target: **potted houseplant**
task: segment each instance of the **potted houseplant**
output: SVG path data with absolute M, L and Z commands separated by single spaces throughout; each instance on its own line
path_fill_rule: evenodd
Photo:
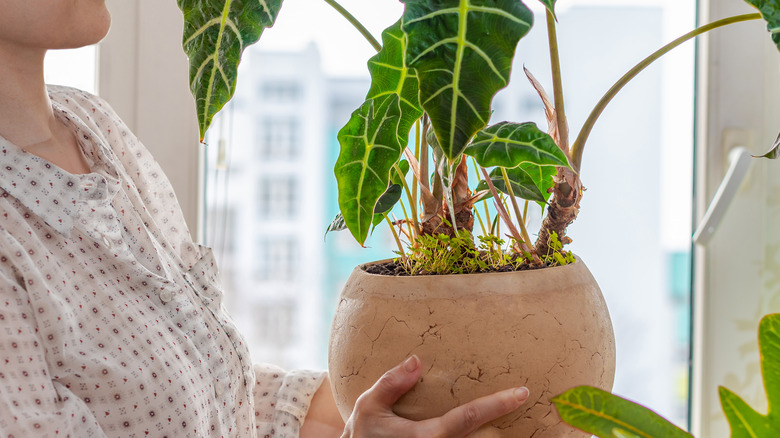
M 405 0 L 404 16 L 384 32 L 381 45 L 351 16 L 333 0 L 326 0 L 362 31 L 380 52 L 368 62 L 373 81 L 366 100 L 339 133 L 341 153 L 335 167 L 341 212 L 329 229 L 348 229 L 362 245 L 375 225 L 389 221 L 399 247 L 396 260 L 357 269 L 342 298 L 331 341 L 331 372 L 343 415 L 348 414 L 357 396 L 390 365 L 415 352 L 430 366 L 418 386 L 397 405 L 398 412 L 414 419 L 438 414 L 459 403 L 494 390 L 487 383 L 507 388 L 526 377 L 534 398 L 523 410 L 492 423 L 492 433 L 518 437 L 538 432 L 555 437 L 576 432 L 561 425 L 549 400 L 552 395 L 582 383 L 610 389 L 614 371 L 614 341 L 607 311 L 596 284 L 582 262 L 565 250 L 567 226 L 576 218 L 582 193 L 579 171 L 586 139 L 599 114 L 622 86 L 658 57 L 694 36 L 731 23 L 764 17 L 773 29 L 780 27 L 777 1 L 749 0 L 762 12 L 723 19 L 694 30 L 649 56 L 617 82 L 597 105 L 571 146 L 568 137 L 556 38 L 554 0 L 542 0 L 546 10 L 553 83 L 551 99 L 529 72 L 528 77 L 544 102 L 549 125 L 547 133 L 530 123 L 501 122 L 489 125 L 492 98 L 508 81 L 516 43 L 529 31 L 534 16 L 519 0 Z M 203 137 L 212 118 L 232 96 L 241 52 L 274 23 L 282 0 L 248 3 L 232 0 L 178 0 L 185 17 L 184 46 L 191 63 L 191 83 Z M 537 239 L 532 242 L 525 221 L 528 202 L 536 202 L 548 210 Z M 389 212 L 399 201 L 406 211 L 402 219 L 391 221 Z M 471 352 L 452 349 L 470 343 L 479 348 Z M 372 274 L 365 271 L 403 273 L 401 277 Z M 494 210 L 475 208 L 492 203 Z M 475 222 L 483 233 L 475 238 Z M 342 356 L 348 349 L 355 358 Z

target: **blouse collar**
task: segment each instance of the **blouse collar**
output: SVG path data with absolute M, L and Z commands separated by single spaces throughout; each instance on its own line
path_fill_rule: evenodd
M 69 236 L 75 223 L 79 218 L 79 211 L 86 207 L 109 203 L 120 188 L 120 182 L 112 153 L 99 137 L 67 108 L 53 101 L 53 108 L 56 116 L 64 121 L 75 133 L 92 170 L 90 174 L 72 174 L 44 159 L 27 152 L 0 136 L 0 186 L 6 193 L 1 196 L 11 195 L 60 233 Z

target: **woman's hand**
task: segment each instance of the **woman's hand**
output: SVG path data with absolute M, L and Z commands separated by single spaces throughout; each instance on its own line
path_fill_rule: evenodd
M 398 399 L 415 385 L 421 373 L 421 363 L 417 356 L 413 356 L 386 373 L 367 391 L 360 396 L 353 412 L 347 423 L 342 438 L 399 438 L 455 438 L 466 437 L 484 424 L 516 409 L 526 401 L 529 394 L 527 389 L 523 387 L 510 389 L 477 399 L 453 409 L 440 417 L 417 422 L 400 417 L 394 414 L 392 407 Z

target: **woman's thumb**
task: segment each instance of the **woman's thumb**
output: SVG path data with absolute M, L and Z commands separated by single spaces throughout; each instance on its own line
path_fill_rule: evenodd
M 400 364 L 385 373 L 361 398 L 368 397 L 381 406 L 391 408 L 400 397 L 411 389 L 416 383 L 421 373 L 421 363 L 419 358 L 415 354 Z

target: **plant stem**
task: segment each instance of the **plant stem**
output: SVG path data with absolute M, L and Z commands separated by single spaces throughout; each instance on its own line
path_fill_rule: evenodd
M 523 215 L 522 219 L 525 223 L 527 219 L 528 208 L 529 206 L 529 201 L 527 200 L 525 200 L 524 205 Z
M 390 219 L 387 213 L 384 213 L 383 215 L 388 224 L 390 229 L 397 244 L 402 260 L 406 261 L 406 255 L 403 249 L 403 245 L 402 244 L 399 236 L 395 229 L 394 225 Z
M 559 147 L 565 152 L 569 151 L 568 125 L 566 119 L 564 105 L 564 98 L 559 54 L 556 29 L 555 18 L 552 12 L 548 9 L 546 12 L 546 16 L 552 73 L 554 100 L 554 105 L 556 116 L 557 131 L 559 136 Z
M 418 200 L 418 187 L 419 183 L 416 172 L 412 172 L 412 202 L 415 207 L 419 207 Z M 416 128 L 415 147 L 414 156 L 417 157 L 419 156 L 421 147 L 421 130 L 420 119 L 418 119 L 415 124 Z M 415 213 L 415 229 L 419 231 L 419 214 Z
M 579 173 L 582 160 L 584 146 L 590 134 L 595 123 L 607 105 L 622 88 L 632 79 L 653 62 L 676 47 L 687 41 L 711 30 L 738 22 L 761 19 L 761 13 L 752 13 L 725 18 L 700 27 L 676 39 L 650 55 L 631 69 L 612 86 L 597 104 L 585 122 L 571 149 L 572 167 Z
M 525 243 L 529 246 L 531 245 L 531 241 L 526 228 L 524 221 L 524 215 L 521 214 L 518 204 L 511 185 L 511 182 L 504 167 L 500 167 L 504 181 L 505 182 L 511 203 L 516 216 L 517 221 L 520 226 L 520 230 Z
M 335 0 L 323 0 L 331 6 L 337 11 L 353 25 L 375 49 L 376 51 L 380 51 L 382 47 L 381 45 L 362 24 L 357 19 Z
M 413 236 L 415 235 L 412 230 L 411 227 L 407 210 L 403 201 L 404 200 L 399 200 L 399 204 L 401 205 L 402 210 L 404 214 L 404 223 L 407 225 L 409 238 L 411 240 L 413 240 Z
M 412 222 L 414 226 L 414 230 L 412 234 L 412 238 L 416 238 L 419 232 L 419 222 L 418 218 L 416 201 L 412 194 L 410 189 L 406 181 L 405 176 L 397 163 L 392 166 L 400 178 L 400 179 L 404 188 L 411 205 L 410 207 L 411 209 Z M 404 213 L 406 217 L 408 224 L 408 216 L 406 216 L 406 210 L 404 207 Z

